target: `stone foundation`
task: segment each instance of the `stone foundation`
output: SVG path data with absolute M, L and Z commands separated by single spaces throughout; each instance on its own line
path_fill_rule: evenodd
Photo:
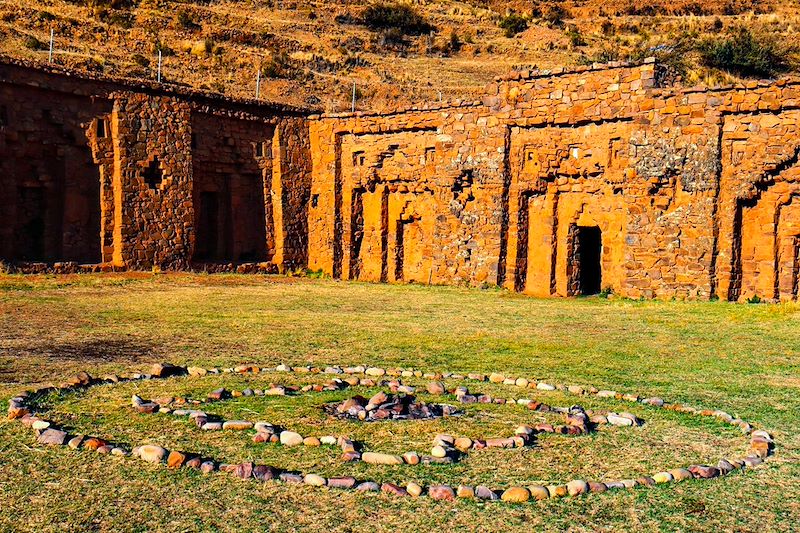
M 620 63 L 551 72 L 519 72 L 490 84 L 482 101 L 430 105 L 381 114 L 364 113 L 323 115 L 279 105 L 235 100 L 183 89 L 87 76 L 5 60 L 0 66 L 0 258 L 13 264 L 74 263 L 102 268 L 267 271 L 308 268 L 342 279 L 431 284 L 495 285 L 537 296 L 568 296 L 607 291 L 634 298 L 795 300 L 800 286 L 800 209 L 794 199 L 798 194 L 800 79 L 787 79 L 718 88 L 662 87 L 659 67 L 650 61 L 636 66 Z

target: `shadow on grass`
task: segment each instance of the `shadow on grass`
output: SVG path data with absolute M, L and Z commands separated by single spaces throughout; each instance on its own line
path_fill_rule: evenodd
M 27 355 L 61 361 L 68 360 L 78 360 L 82 362 L 94 364 L 99 363 L 121 363 L 128 364 L 143 361 L 151 361 L 155 356 L 164 353 L 161 345 L 136 339 L 88 339 L 90 340 L 69 343 L 33 344 L 21 347 L 18 351 L 25 351 Z

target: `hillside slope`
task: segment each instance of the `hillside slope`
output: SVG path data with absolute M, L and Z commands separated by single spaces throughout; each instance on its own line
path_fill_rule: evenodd
M 744 27 L 784 46 L 798 41 L 800 9 L 792 0 L 631 1 L 579 0 L 558 3 L 506 0 L 435 1 L 417 0 L 407 4 L 430 29 L 380 28 L 364 20 L 370 2 L 362 0 L 327 1 L 233 0 L 0 0 L 0 53 L 47 62 L 51 29 L 55 37 L 54 63 L 131 77 L 156 78 L 159 49 L 163 56 L 163 80 L 240 96 L 255 96 L 257 70 L 262 70 L 261 98 L 331 110 L 349 109 L 355 82 L 358 109 L 380 109 L 416 101 L 475 97 L 493 77 L 515 68 L 546 67 L 659 55 L 678 64 L 683 83 L 716 83 L 732 75 L 702 66 L 693 56 L 694 43 L 721 38 Z

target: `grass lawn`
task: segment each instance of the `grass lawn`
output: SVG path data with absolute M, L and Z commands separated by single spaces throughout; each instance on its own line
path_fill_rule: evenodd
M 416 367 L 427 371 L 492 372 L 636 393 L 728 412 L 772 433 L 777 443 L 774 456 L 764 465 L 722 478 L 517 505 L 468 501 L 443 502 L 239 480 L 229 475 L 205 475 L 186 469 L 173 471 L 139 461 L 38 445 L 32 432 L 17 422 L 0 421 L 0 531 L 49 530 L 334 530 L 339 531 L 568 529 L 579 530 L 796 530 L 800 509 L 800 305 L 738 305 L 719 302 L 660 302 L 594 298 L 538 300 L 494 290 L 365 284 L 278 277 L 125 274 L 67 276 L 0 276 L 0 406 L 4 413 L 10 395 L 35 385 L 58 382 L 81 369 L 98 376 L 109 372 L 146 371 L 153 361 L 223 367 L 238 364 L 367 364 Z M 85 392 L 48 397 L 46 416 L 67 428 L 134 445 L 147 442 L 232 462 L 249 460 L 329 476 L 344 475 L 386 481 L 506 486 L 561 483 L 580 477 L 599 481 L 651 475 L 660 470 L 745 454 L 748 440 L 736 430 L 715 420 L 611 400 L 535 391 L 517 393 L 554 405 L 632 411 L 646 421 L 638 428 L 603 427 L 589 436 L 542 435 L 530 449 L 475 451 L 456 465 L 386 467 L 343 463 L 334 449 L 254 445 L 248 432 L 201 432 L 186 420 L 163 415 L 137 415 L 129 408 L 131 393 L 147 398 L 177 394 L 202 397 L 215 388 L 265 388 L 271 381 L 289 384 L 322 383 L 325 375 L 260 374 L 226 375 L 97 386 Z M 428 421 L 357 423 L 328 419 L 319 406 L 378 389 L 358 387 L 343 391 L 262 398 L 236 398 L 207 409 L 214 414 L 273 422 L 305 434 L 348 434 L 373 451 L 429 453 L 433 436 L 442 432 L 478 437 L 508 436 L 519 423 L 561 422 L 561 417 L 509 405 L 465 405 L 463 417 Z M 470 382 L 470 391 L 509 395 L 509 388 Z M 425 379 L 404 380 L 424 390 Z

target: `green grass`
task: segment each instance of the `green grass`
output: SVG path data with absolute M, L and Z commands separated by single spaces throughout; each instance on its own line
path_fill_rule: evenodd
M 146 369 L 153 361 L 220 366 L 251 362 L 261 364 L 376 364 L 462 372 L 495 370 L 558 382 L 656 395 L 700 407 L 720 408 L 771 431 L 777 440 L 776 455 L 763 467 L 711 481 L 699 481 L 519 506 L 470 502 L 445 503 L 240 481 L 226 475 L 208 476 L 182 470 L 175 472 L 133 460 L 38 446 L 31 432 L 15 422 L 0 421 L 0 530 L 286 530 L 295 529 L 376 531 L 451 528 L 493 530 L 525 529 L 628 530 L 792 530 L 800 508 L 800 425 L 797 414 L 800 409 L 800 306 L 633 301 L 610 299 L 537 300 L 492 290 L 366 284 L 256 276 L 134 275 L 0 276 L 0 409 L 11 394 L 33 385 L 56 382 L 83 368 L 93 374 Z M 265 387 L 271 382 L 303 384 L 323 381 L 324 376 L 260 374 L 132 383 L 49 397 L 42 403 L 51 419 L 75 431 L 85 431 L 130 445 L 148 442 L 207 454 L 224 461 L 248 460 L 332 476 L 345 475 L 381 480 L 504 485 L 565 482 L 575 477 L 617 479 L 743 453 L 747 442 L 737 431 L 712 420 L 608 400 L 531 391 L 523 395 L 555 405 L 582 404 L 585 408 L 631 410 L 647 421 L 641 428 L 605 428 L 582 438 L 544 435 L 529 449 L 475 451 L 455 466 L 380 467 L 342 464 L 333 448 L 291 449 L 251 443 L 249 434 L 199 432 L 188 420 L 162 415 L 134 415 L 128 407 L 133 392 L 147 398 L 180 393 L 201 397 L 220 385 L 233 389 Z M 212 414 L 273 422 L 306 434 L 347 434 L 373 451 L 429 451 L 434 434 L 445 432 L 475 437 L 506 436 L 520 423 L 560 422 L 559 416 L 532 413 L 518 406 L 466 406 L 462 417 L 435 421 L 361 424 L 329 419 L 319 409 L 323 403 L 378 390 L 360 387 L 351 390 L 282 397 L 231 399 L 208 408 Z M 469 384 L 471 390 L 507 396 L 510 389 L 487 384 Z

